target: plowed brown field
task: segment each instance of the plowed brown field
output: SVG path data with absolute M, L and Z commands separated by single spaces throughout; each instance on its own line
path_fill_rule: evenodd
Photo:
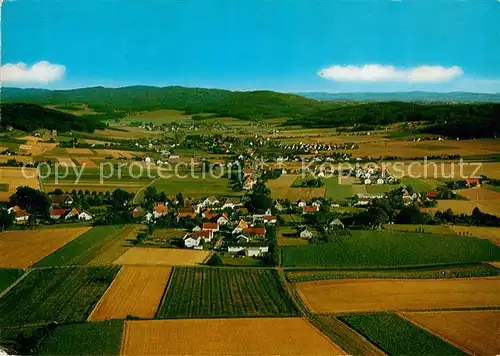
M 134 355 L 236 355 L 284 355 L 289 356 L 294 355 L 301 356 L 305 355 L 326 356 L 345 354 L 343 351 L 304 319 L 298 318 L 242 318 L 240 319 L 194 319 L 138 321 L 127 321 L 122 345 L 121 354 L 129 356 Z
M 96 321 L 110 319 L 125 319 L 129 314 L 136 317 L 149 318 L 154 317 L 159 305 L 171 272 L 171 267 L 146 267 L 124 266 L 99 302 L 89 318 L 89 320 Z
M 5 232 L 0 234 L 0 268 L 10 267 L 17 268 L 26 268 L 53 252 L 87 231 L 92 227 L 81 227 L 61 228 Z
M 211 251 L 164 248 L 146 248 L 136 247 L 128 250 L 114 262 L 115 264 L 128 265 L 164 265 L 168 266 L 183 265 L 196 265 L 202 263 L 209 255 Z
M 477 355 L 496 355 L 500 354 L 500 310 L 490 310 L 488 311 L 461 311 L 439 312 L 423 312 L 401 313 L 402 316 L 419 326 L 435 334 L 469 353 Z
M 440 309 L 446 308 L 500 306 L 500 278 L 496 277 L 479 278 L 399 280 L 369 279 L 365 280 L 357 279 L 331 280 L 297 283 L 296 286 L 299 294 L 312 312 L 317 313 L 356 312 Z

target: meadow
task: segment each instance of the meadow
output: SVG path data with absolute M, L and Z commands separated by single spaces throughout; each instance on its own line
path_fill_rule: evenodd
M 109 321 L 67 325 L 63 325 L 56 328 L 42 343 L 38 351 L 38 355 L 57 356 L 102 355 L 119 355 L 122 336 L 124 325 L 124 321 L 114 320 Z
M 95 227 L 85 233 L 41 260 L 34 267 L 49 267 L 58 266 L 81 265 L 86 265 L 102 253 L 117 239 L 121 239 L 122 233 L 128 228 L 123 226 L 113 226 L 112 225 Z
M 471 263 L 485 261 L 495 261 L 500 260 L 500 247 L 494 245 L 487 241 L 468 237 L 454 236 L 443 236 L 432 234 L 361 230 L 351 230 L 352 236 L 344 237 L 341 242 L 322 244 L 310 244 L 306 246 L 286 246 L 282 247 L 283 267 L 311 267 L 315 266 L 358 267 L 377 267 L 443 264 L 462 263 Z
M 170 318 L 189 317 L 235 317 L 252 316 L 295 315 L 296 311 L 279 281 L 276 271 L 269 269 L 245 269 L 176 267 L 173 274 L 158 316 Z
M 447 343 L 436 336 L 416 326 L 395 314 L 387 313 L 379 314 L 367 314 L 345 315 L 341 317 L 341 319 L 387 353 L 397 355 L 449 355 L 464 354 L 462 351 Z
M 97 267 L 83 268 L 70 267 L 54 269 L 34 269 L 17 285 L 1 298 L 0 309 L 0 327 L 40 323 L 48 323 L 53 321 L 64 322 L 70 322 L 84 321 L 88 316 L 102 295 L 108 287 L 118 270 L 118 267 Z
M 22 276 L 24 272 L 22 270 L 18 269 L 2 269 L 4 268 L 0 269 L 0 293 L 4 290 L 17 280 L 18 278 Z

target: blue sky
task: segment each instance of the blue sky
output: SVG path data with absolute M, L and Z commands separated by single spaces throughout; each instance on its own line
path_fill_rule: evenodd
M 240 90 L 267 89 L 282 91 L 318 91 L 341 92 L 364 91 L 406 91 L 410 90 L 500 92 L 500 2 L 496 0 L 473 1 L 407 0 L 396 1 L 232 0 L 4 0 L 2 7 L 2 79 L 5 85 L 30 87 L 67 88 L 99 85 L 120 86 L 139 84 L 164 86 L 177 85 L 224 88 Z M 38 62 L 48 62 L 33 68 Z

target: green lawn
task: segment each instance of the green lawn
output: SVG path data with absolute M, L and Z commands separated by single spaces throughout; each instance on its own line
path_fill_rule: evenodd
M 164 192 L 168 196 L 178 194 L 180 191 L 184 197 L 201 198 L 213 195 L 219 197 L 239 197 L 244 193 L 240 192 L 235 192 L 231 189 L 229 181 L 227 178 L 212 178 L 207 176 L 206 178 L 199 178 L 187 177 L 185 178 L 175 177 L 164 179 L 158 179 L 151 185 L 156 188 L 158 192 Z M 144 189 L 135 196 L 135 201 L 139 201 L 143 199 Z
M 1 298 L 0 307 L 0 326 L 19 326 L 40 323 L 48 323 L 53 321 L 64 322 L 74 322 L 85 321 L 92 310 L 106 290 L 119 269 L 118 265 L 109 267 L 93 267 L 79 268 L 75 267 L 48 269 L 35 269 L 17 285 Z
M 8 268 L 10 269 L 0 269 L 0 292 L 4 290 L 13 283 L 20 277 L 21 277 L 24 272 L 22 270 L 18 269 L 12 269 Z
M 119 355 L 124 322 L 120 320 L 114 320 L 112 321 L 96 322 L 80 324 L 60 326 L 54 330 L 50 336 L 44 340 L 40 347 L 39 355 L 108 355 Z
M 113 226 L 109 225 L 95 227 L 78 237 L 35 264 L 35 267 L 45 267 L 75 265 L 85 265 L 105 249 L 105 245 L 117 238 L 121 238 L 120 234 L 124 228 L 124 226 Z
M 464 354 L 462 351 L 449 344 L 438 337 L 418 327 L 406 320 L 392 313 L 381 313 L 377 314 L 367 314 L 345 315 L 340 318 L 384 351 L 392 355 L 447 355 Z
M 353 197 L 354 193 L 351 184 L 339 184 L 339 179 L 336 177 L 331 178 L 323 179 L 326 189 L 325 198 L 336 200 L 336 201 L 343 200 Z
M 363 230 L 353 230 L 351 236 L 344 238 L 342 242 L 302 246 L 286 246 L 282 247 L 283 259 L 283 266 L 288 267 L 326 266 L 347 267 L 373 267 L 404 266 L 438 264 L 471 263 L 486 261 L 500 261 L 500 247 L 492 244 L 488 241 L 469 237 L 451 236 L 443 236 L 434 234 Z

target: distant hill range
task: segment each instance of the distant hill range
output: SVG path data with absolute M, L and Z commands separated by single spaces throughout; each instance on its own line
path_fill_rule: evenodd
M 367 92 L 343 93 L 311 92 L 304 92 L 296 93 L 307 98 L 324 101 L 351 101 L 374 102 L 396 101 L 409 102 L 437 102 L 460 103 L 489 102 L 500 102 L 500 93 L 491 94 L 487 93 L 457 92 L 441 93 L 435 92 L 414 91 L 410 92 L 391 92 L 387 93 Z

